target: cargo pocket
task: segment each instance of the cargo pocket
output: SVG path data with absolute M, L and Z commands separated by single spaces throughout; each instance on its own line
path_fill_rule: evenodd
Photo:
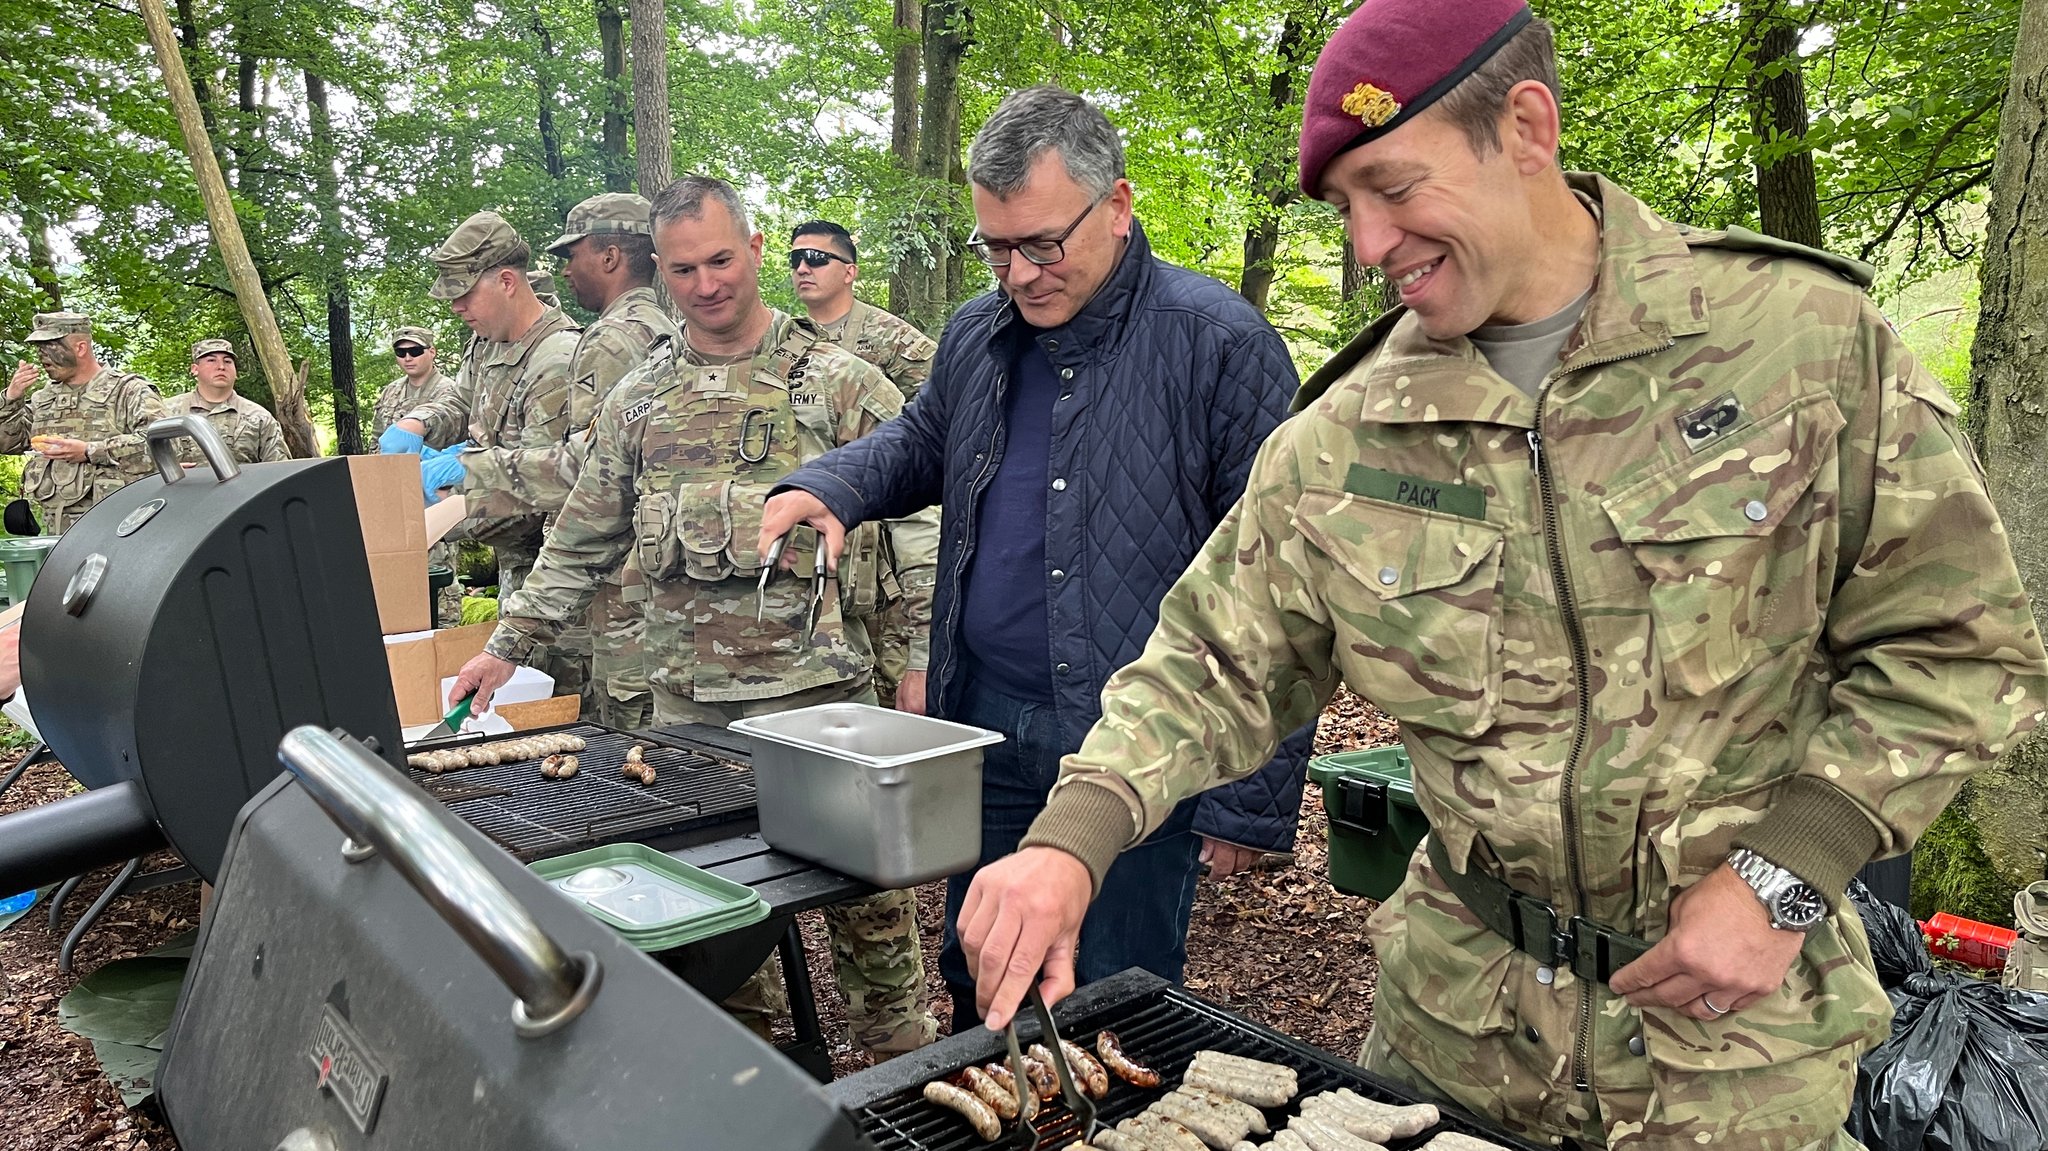
M 659 579 L 673 575 L 679 566 L 680 549 L 674 519 L 676 501 L 672 492 L 643 493 L 637 500 L 634 514 L 636 539 L 634 557 L 640 571 L 650 578 Z
M 1500 579 L 1504 529 L 1491 523 L 1396 506 L 1337 491 L 1309 487 L 1301 496 L 1291 523 L 1339 568 L 1322 591 L 1339 636 L 1338 658 L 1345 680 L 1355 691 L 1404 724 L 1460 736 L 1475 736 L 1492 725 L 1499 699 L 1501 618 Z
M 759 549 L 759 537 L 763 524 L 766 498 L 773 485 L 761 483 L 744 483 L 735 481 L 727 484 L 724 499 L 729 535 L 725 557 L 736 574 L 753 576 L 763 567 Z
M 733 576 L 734 568 L 727 554 L 733 535 L 727 503 L 730 480 L 682 484 L 676 492 L 675 534 L 679 542 L 682 573 L 690 579 L 713 582 Z
M 1720 445 L 1714 455 L 1684 461 L 1601 502 L 1622 541 L 1627 544 L 1647 588 L 1657 651 L 1664 669 L 1665 694 L 1674 698 L 1698 697 L 1736 678 L 1764 658 L 1811 637 L 1821 625 L 1822 562 L 1832 555 L 1835 541 L 1832 510 L 1816 507 L 1815 479 L 1836 457 L 1835 437 L 1845 422 L 1826 394 L 1803 398 Z

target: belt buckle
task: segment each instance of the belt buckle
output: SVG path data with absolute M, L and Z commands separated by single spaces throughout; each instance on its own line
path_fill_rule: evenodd
M 1572 926 L 1561 921 L 1556 908 L 1552 904 L 1510 888 L 1512 925 L 1515 929 L 1515 937 L 1512 941 L 1517 948 L 1529 952 L 1547 966 L 1568 965 L 1574 946 Z M 1541 931 L 1525 932 L 1523 927 L 1525 913 L 1540 917 Z M 1545 940 L 1552 950 L 1548 957 L 1534 951 L 1528 946 L 1538 938 Z

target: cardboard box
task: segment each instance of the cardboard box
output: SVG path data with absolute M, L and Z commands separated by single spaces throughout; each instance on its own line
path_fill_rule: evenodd
M 418 457 L 409 454 L 348 456 L 364 543 L 383 634 L 408 633 L 433 627 L 433 618 L 427 584 L 427 531 Z
M 483 650 L 496 624 L 488 622 L 458 628 L 385 636 L 387 659 L 402 728 L 434 724 L 443 718 L 454 679 L 464 664 Z M 554 689 L 552 678 L 543 672 L 521 666 L 493 698 L 493 707 L 550 699 Z
M 495 625 L 489 622 L 464 627 L 386 636 L 386 652 L 401 728 L 436 723 L 446 714 L 441 687 L 444 678 L 454 676 L 468 660 L 482 651 Z M 424 573 L 420 585 L 424 592 Z

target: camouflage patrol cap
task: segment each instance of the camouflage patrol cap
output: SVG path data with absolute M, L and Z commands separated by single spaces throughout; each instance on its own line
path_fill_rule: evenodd
M 91 335 L 92 328 L 90 318 L 80 313 L 65 311 L 35 314 L 33 328 L 26 338 L 29 343 L 49 342 L 71 335 Z
M 190 359 L 195 363 L 208 354 L 224 353 L 235 359 L 236 355 L 232 342 L 224 338 L 208 338 L 197 341 L 191 348 Z
M 526 272 L 527 282 L 541 302 L 551 307 L 560 307 L 556 283 L 551 273 L 543 270 L 536 269 Z
M 565 233 L 546 246 L 549 252 L 556 253 L 586 236 L 602 234 L 652 234 L 651 205 L 648 199 L 633 193 L 604 193 L 587 199 L 575 206 L 569 214 Z
M 503 217 L 493 211 L 481 211 L 466 219 L 431 256 L 440 273 L 428 294 L 435 299 L 454 300 L 470 292 L 484 273 L 508 266 L 525 267 L 531 254 L 529 246 Z
M 431 350 L 435 345 L 433 332 L 428 328 L 416 326 L 405 326 L 397 329 L 391 334 L 390 345 L 394 349 L 400 344 L 408 341 Z
M 1533 17 L 1526 0 L 1463 0 L 1453 5 L 1434 0 L 1363 0 L 1328 41 L 1316 59 L 1305 99 L 1299 151 L 1299 184 L 1310 198 L 1320 197 L 1322 172 L 1339 156 L 1394 131 L 1451 91 L 1529 24 Z

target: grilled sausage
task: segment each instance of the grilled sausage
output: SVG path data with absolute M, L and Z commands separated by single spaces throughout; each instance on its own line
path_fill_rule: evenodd
M 935 1080 L 924 1084 L 923 1097 L 932 1104 L 950 1109 L 963 1117 L 983 1140 L 993 1142 L 1002 1136 L 1002 1126 L 994 1111 L 984 1102 L 969 1092 L 944 1081 Z
M 414 753 L 407 756 L 407 763 L 408 767 L 421 770 L 428 770 L 429 753 Z
M 1040 1101 L 1048 1101 L 1059 1096 L 1060 1090 L 1057 1072 L 1054 1066 L 1051 1054 L 1042 1044 L 1033 1044 L 1026 1052 L 1025 1065 L 1032 1089 Z
M 579 761 L 577 756 L 573 754 L 567 754 L 560 757 L 561 762 L 557 772 L 557 778 L 566 779 L 573 777 L 579 769 Z
M 1382 1143 L 1419 1134 L 1438 1123 L 1441 1113 L 1431 1104 L 1395 1105 L 1364 1097 L 1345 1087 L 1333 1092 L 1328 1092 L 1303 1100 L 1303 1111 L 1327 1108 L 1342 1116 L 1347 1129 L 1362 1138 Z
M 1148 1110 L 1180 1124 L 1215 1151 L 1226 1151 L 1250 1133 L 1248 1125 L 1188 1097 L 1175 1093 L 1154 1102 Z
M 1091 1098 L 1099 1099 L 1105 1097 L 1109 1087 L 1108 1076 L 1102 1065 L 1084 1049 L 1068 1040 L 1060 1039 L 1060 1045 L 1071 1072 L 1076 1078 L 1078 1087 Z
M 1249 1133 L 1264 1135 L 1270 1132 L 1264 1113 L 1258 1108 L 1232 1097 L 1198 1088 L 1184 1085 L 1174 1093 L 1223 1112 L 1244 1123 Z
M 1004 1087 L 980 1067 L 970 1065 L 961 1071 L 955 1082 L 971 1091 L 994 1111 L 1000 1119 L 1007 1120 L 1016 1118 L 1019 1109 L 1015 1094 Z
M 1422 1151 L 1507 1151 L 1501 1145 L 1476 1137 L 1457 1132 L 1446 1131 L 1438 1134 L 1422 1147 Z
M 1121 1131 L 1109 1128 L 1104 1128 L 1096 1133 L 1088 1145 L 1101 1151 L 1153 1151 L 1153 1144 Z
M 1386 1151 L 1381 1144 L 1359 1138 L 1326 1116 L 1311 1116 L 1303 1114 L 1288 1120 L 1288 1130 L 1296 1132 L 1315 1151 Z
M 1159 1086 L 1161 1079 L 1159 1073 L 1129 1058 L 1122 1050 L 1120 1041 L 1113 1031 L 1105 1029 L 1098 1034 L 1096 1048 L 1103 1065 L 1121 1078 L 1137 1086 L 1147 1088 Z
M 1222 1071 L 1196 1063 L 1190 1065 L 1183 1077 L 1183 1085 L 1203 1089 L 1229 1096 L 1260 1107 L 1278 1107 L 1286 1105 L 1294 1095 L 1292 1082 L 1275 1077 L 1254 1077 Z
M 1182 1124 L 1157 1112 L 1148 1110 L 1140 1113 L 1124 1123 L 1134 1125 L 1134 1133 L 1162 1151 L 1207 1151 L 1204 1142 Z M 1124 1124 L 1119 1124 L 1119 1130 L 1123 1129 Z

